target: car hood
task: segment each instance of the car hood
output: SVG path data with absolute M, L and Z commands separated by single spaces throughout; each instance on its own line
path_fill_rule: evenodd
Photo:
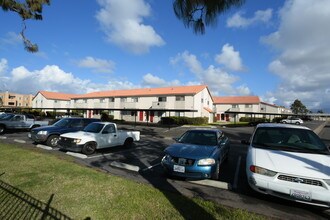
M 326 179 L 330 179 L 330 155 L 314 154 L 307 153 L 293 152 L 273 150 L 268 150 L 255 148 L 255 165 L 271 170 L 285 174 L 289 174 L 315 178 Z
M 165 153 L 175 157 L 196 158 L 194 159 L 201 158 L 206 158 L 211 157 L 212 154 L 216 148 L 216 146 L 205 146 L 189 144 L 177 143 L 171 145 L 165 149 Z
M 77 132 L 72 132 L 66 133 L 61 135 L 61 137 L 72 138 L 80 138 L 78 139 L 84 138 L 95 137 L 96 133 L 87 132 L 81 131 L 75 131 Z
M 35 132 L 42 131 L 57 131 L 62 130 L 67 128 L 65 127 L 60 127 L 51 125 L 49 126 L 45 126 L 34 128 L 33 127 L 32 131 L 37 131 Z

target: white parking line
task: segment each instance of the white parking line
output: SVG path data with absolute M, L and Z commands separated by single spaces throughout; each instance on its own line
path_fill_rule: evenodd
M 205 179 L 205 180 L 192 181 L 188 181 L 188 182 L 201 185 L 210 186 L 222 189 L 224 189 L 228 190 L 229 188 L 229 187 L 228 183 L 219 181 Z
M 241 160 L 241 156 L 239 156 L 236 167 L 235 176 L 234 178 L 233 189 L 236 189 L 237 188 L 238 178 L 240 167 Z
M 160 165 L 162 163 L 158 163 L 156 164 L 143 169 L 142 171 L 147 171 L 145 170 L 151 169 L 155 167 Z
M 41 148 L 47 150 L 53 150 L 53 148 L 45 145 L 39 144 L 35 147 Z
M 17 139 L 14 139 L 15 142 L 22 143 L 26 143 L 26 141 Z
M 87 156 L 87 155 L 82 154 L 78 153 L 70 152 L 66 152 L 66 154 L 76 157 L 83 159 L 89 158 Z
M 0 136 L 0 139 L 6 139 L 8 138 L 4 136 Z
M 100 157 L 109 156 L 113 154 L 114 153 L 107 153 L 109 154 L 104 154 L 92 156 L 88 157 L 88 159 L 99 158 Z
M 132 165 L 119 162 L 115 161 L 114 161 L 110 163 L 110 166 L 113 166 L 118 168 L 122 168 L 133 171 L 138 172 L 140 168 L 137 166 Z

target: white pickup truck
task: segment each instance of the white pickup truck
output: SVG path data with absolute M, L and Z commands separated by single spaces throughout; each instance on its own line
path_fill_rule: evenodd
M 0 134 L 4 133 L 6 130 L 13 129 L 24 129 L 29 130 L 37 127 L 49 125 L 47 124 L 50 122 L 46 121 L 37 121 L 33 115 L 17 114 L 7 113 L 9 114 L 3 114 L 0 119 Z
M 82 131 L 66 133 L 61 135 L 58 142 L 58 147 L 62 149 L 77 152 L 82 152 L 83 154 L 90 155 L 94 153 L 98 149 L 106 148 L 123 145 L 123 146 L 128 147 L 132 146 L 133 142 L 140 140 L 140 131 L 128 131 L 118 130 L 116 123 L 104 122 L 93 122 L 86 126 Z

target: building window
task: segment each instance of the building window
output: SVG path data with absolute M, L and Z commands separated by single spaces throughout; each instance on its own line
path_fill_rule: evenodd
M 105 103 L 106 102 L 105 98 L 101 98 L 100 101 L 100 103 Z
M 83 103 L 87 103 L 87 99 L 83 99 Z
M 183 117 L 184 116 L 184 112 L 175 112 L 175 116 L 178 117 Z
M 54 99 L 54 103 L 57 103 L 59 101 L 55 100 Z
M 132 97 L 132 102 L 138 102 L 138 97 Z
M 250 104 L 245 104 L 245 107 L 248 108 L 252 108 L 252 105 Z
M 8 102 L 8 105 L 15 105 L 15 103 L 13 102 Z
M 109 100 L 109 102 L 114 102 L 115 98 L 114 100 L 114 97 L 110 97 Z
M 166 100 L 167 97 L 158 97 L 158 102 L 166 102 L 167 98 Z
M 120 102 L 127 102 L 127 98 L 125 96 L 124 98 L 120 98 Z
M 163 111 L 158 111 L 157 114 L 158 117 L 162 117 L 165 116 L 165 112 Z
M 233 108 L 238 108 L 238 105 L 237 104 L 233 104 L 232 107 Z
M 207 101 L 207 105 L 209 105 L 209 101 Z
M 185 101 L 185 96 L 176 96 L 176 101 Z

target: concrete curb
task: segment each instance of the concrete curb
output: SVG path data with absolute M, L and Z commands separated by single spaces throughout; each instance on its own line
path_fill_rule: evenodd
M 327 123 L 327 121 L 324 122 L 315 129 L 314 130 L 314 131 L 318 136 L 319 134 L 323 129 L 326 125 Z

